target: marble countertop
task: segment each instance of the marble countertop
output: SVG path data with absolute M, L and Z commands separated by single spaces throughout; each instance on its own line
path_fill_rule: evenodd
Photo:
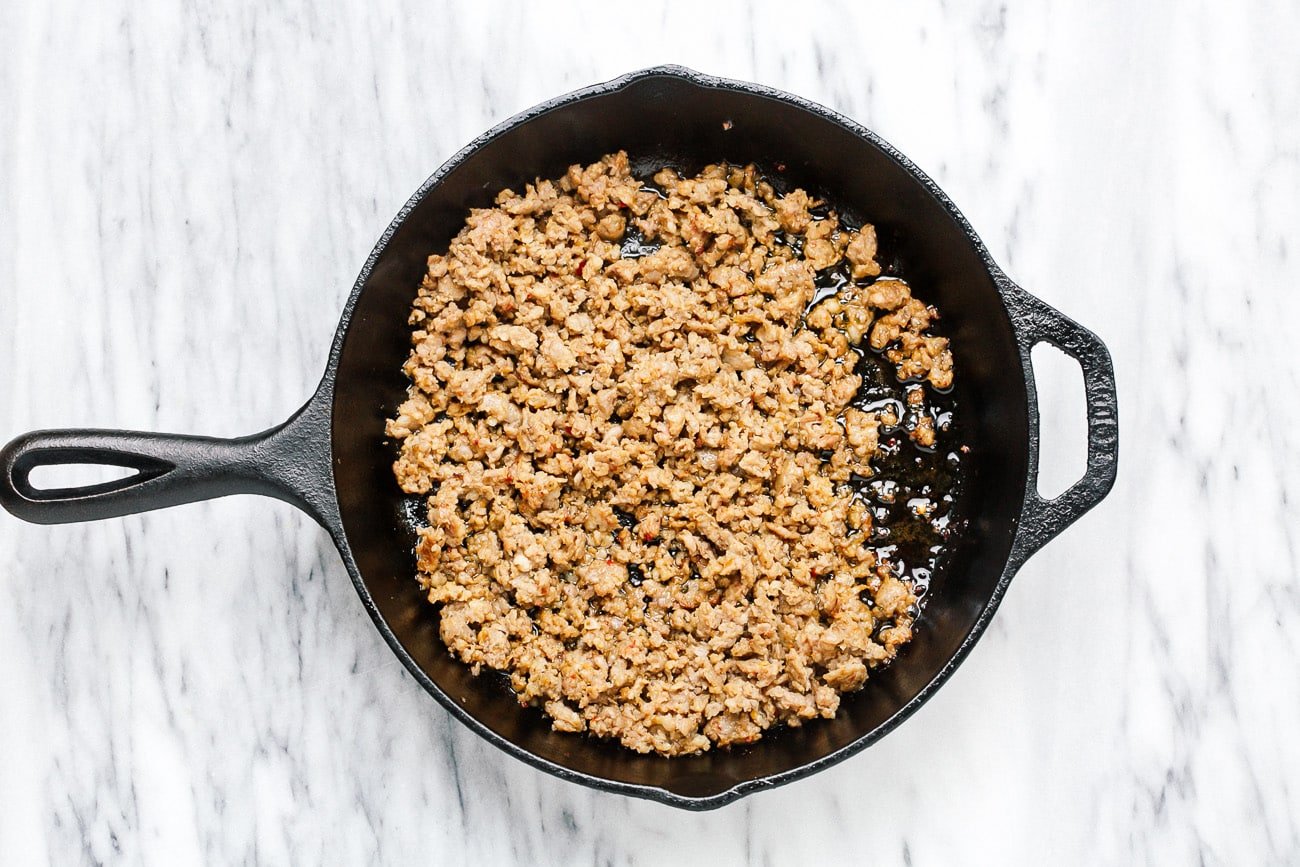
M 36 427 L 100 426 L 237 436 L 280 421 L 312 391 L 351 280 L 397 207 L 448 155 L 491 124 L 556 93 L 664 61 L 783 88 L 829 105 L 877 130 L 941 183 L 1015 280 L 1103 336 L 1116 359 L 1121 401 L 1122 472 L 1112 496 L 1022 569 L 989 632 L 952 681 L 908 723 L 866 752 L 815 777 L 700 815 L 561 783 L 504 755 L 457 724 L 401 668 L 370 624 L 325 533 L 286 504 L 246 496 L 94 524 L 41 528 L 0 515 L 0 863 L 336 863 L 611 864 L 1294 863 L 1300 859 L 1300 415 L 1295 354 L 1300 211 L 1300 8 L 1293 3 L 1181 4 L 1077 0 L 1025 3 L 636 4 L 366 3 L 189 4 L 18 0 L 6 6 L 0 38 L 0 440 Z M 1082 429 L 1075 368 L 1044 363 L 1046 484 L 1062 487 L 1077 468 Z

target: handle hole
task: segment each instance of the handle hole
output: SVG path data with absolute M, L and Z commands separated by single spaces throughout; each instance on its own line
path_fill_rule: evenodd
M 1046 499 L 1055 498 L 1084 476 L 1087 465 L 1087 433 L 1086 400 L 1082 372 L 1076 360 L 1049 343 L 1037 343 L 1031 351 L 1040 418 L 1039 463 L 1037 481 L 1039 495 Z
M 42 464 L 32 467 L 28 476 L 28 483 L 35 491 L 44 492 L 85 488 L 130 479 L 141 474 L 140 470 L 130 467 L 102 464 L 66 463 Z

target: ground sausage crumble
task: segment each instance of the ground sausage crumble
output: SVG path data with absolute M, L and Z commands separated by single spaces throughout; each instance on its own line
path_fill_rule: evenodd
M 857 689 L 910 638 L 917 597 L 870 546 L 871 515 L 848 484 L 852 476 L 870 477 L 880 418 L 850 405 L 862 381 L 854 371 L 862 343 L 884 352 L 901 379 L 949 388 L 953 365 L 946 339 L 928 332 L 935 314 L 898 279 L 880 277 L 874 227 L 852 230 L 801 189 L 780 196 L 752 167 L 714 165 L 689 178 L 665 168 L 643 185 L 621 153 L 497 196 L 494 207 L 474 210 L 444 255 L 432 255 L 411 314 L 410 393 L 386 429 L 401 445 L 394 472 L 404 492 L 427 496 L 428 526 L 418 531 L 418 578 L 440 610 L 441 638 L 464 663 L 506 672 L 521 704 L 541 705 L 557 729 L 614 738 L 635 751 L 675 755 L 756 741 L 768 727 L 834 715 L 842 693 Z M 813 306 L 818 270 L 844 266 L 853 282 Z M 910 435 L 933 442 L 933 431 L 922 425 Z

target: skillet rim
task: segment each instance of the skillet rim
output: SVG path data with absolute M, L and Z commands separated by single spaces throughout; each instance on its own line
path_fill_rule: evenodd
M 849 743 L 813 761 L 776 773 L 741 781 L 715 794 L 692 796 L 674 792 L 659 786 L 618 781 L 577 771 L 544 758 L 497 734 L 453 700 L 424 670 L 407 651 L 380 612 L 355 561 L 342 516 L 334 476 L 335 385 L 341 358 L 359 298 L 392 238 L 426 196 L 475 151 L 527 121 L 584 100 L 621 91 L 638 82 L 654 78 L 680 79 L 698 88 L 739 92 L 790 104 L 850 132 L 881 151 L 933 197 L 955 223 L 992 279 L 1010 328 L 1017 331 L 1011 306 L 1023 307 L 1025 292 L 1014 284 L 996 264 L 966 218 L 936 183 L 908 158 L 869 129 L 842 114 L 811 100 L 765 85 L 704 74 L 680 65 L 666 64 L 638 70 L 548 99 L 495 125 L 454 153 L 410 196 L 386 228 L 364 264 L 343 307 L 323 379 L 311 402 L 329 410 L 325 424 L 329 445 L 330 513 L 321 521 L 334 540 L 358 594 L 381 636 L 416 681 L 463 725 L 509 755 L 561 779 L 604 791 L 656 801 L 674 807 L 696 811 L 716 809 L 751 794 L 803 779 L 855 755 L 885 737 L 917 711 L 950 678 L 982 636 L 1016 572 L 1030 552 L 1013 543 L 1000 577 L 962 643 L 926 685 L 887 719 Z M 1031 440 L 1037 433 L 1032 368 L 1019 353 L 1030 412 Z M 1012 524 L 1018 527 L 1025 511 L 1033 468 L 1028 454 L 1022 480 L 1026 494 Z

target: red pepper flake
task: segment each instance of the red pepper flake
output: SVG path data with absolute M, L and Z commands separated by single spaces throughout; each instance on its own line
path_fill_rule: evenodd
M 505 480 L 508 484 L 512 484 L 514 483 L 514 479 L 513 475 L 508 474 L 505 479 Z
M 575 270 L 575 275 L 581 277 L 586 263 L 585 259 L 580 262 Z
M 612 558 L 607 558 L 606 560 L 606 564 L 609 565 L 613 565 L 614 562 Z

